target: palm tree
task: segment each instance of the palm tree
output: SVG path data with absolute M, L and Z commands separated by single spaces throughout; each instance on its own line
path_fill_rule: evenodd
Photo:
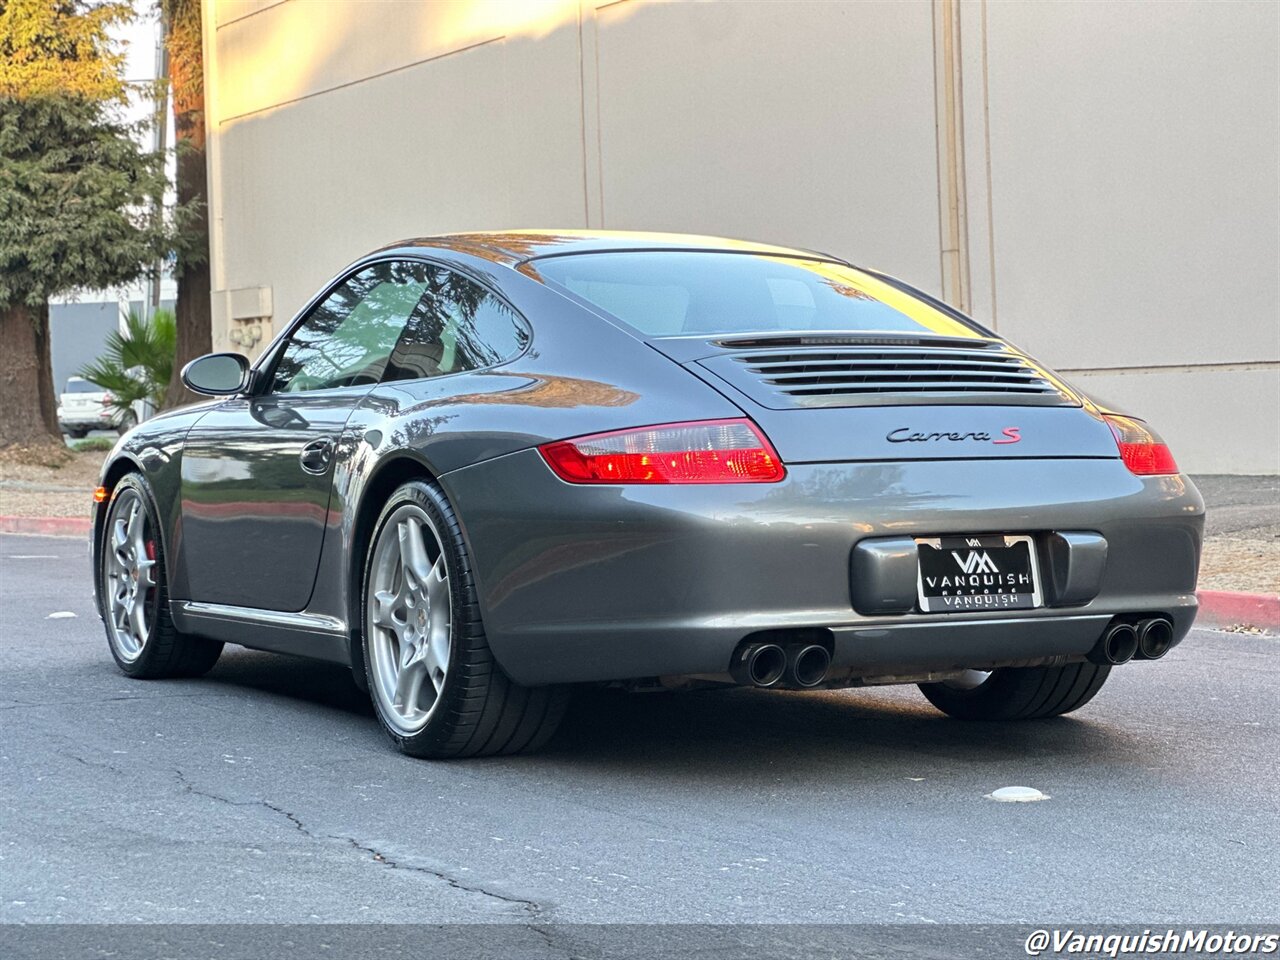
M 135 404 L 145 400 L 153 411 L 162 406 L 175 367 L 176 321 L 173 311 L 161 309 L 148 320 L 132 310 L 125 321 L 125 331 L 113 331 L 107 338 L 103 355 L 78 371 L 80 376 L 108 391 L 112 408 L 120 412 L 122 422 L 127 424 L 136 419 Z

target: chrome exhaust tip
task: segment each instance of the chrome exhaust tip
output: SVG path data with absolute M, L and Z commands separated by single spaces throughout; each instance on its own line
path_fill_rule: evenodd
M 751 644 L 745 647 L 736 659 L 731 672 L 737 682 L 764 688 L 773 687 L 782 680 L 787 667 L 787 656 L 782 647 L 776 644 Z
M 821 684 L 826 677 L 831 663 L 831 656 L 825 647 L 817 644 L 800 646 L 795 644 L 788 652 L 787 669 L 789 682 L 800 688 L 811 688 Z
M 1133 625 L 1121 622 L 1109 627 L 1089 654 L 1088 659 L 1093 662 L 1104 665 L 1119 665 L 1129 662 L 1139 651 L 1139 636 Z
M 1137 626 L 1139 648 L 1138 657 L 1145 660 L 1157 660 L 1163 657 L 1173 646 L 1173 624 L 1167 618 L 1152 618 L 1141 621 Z

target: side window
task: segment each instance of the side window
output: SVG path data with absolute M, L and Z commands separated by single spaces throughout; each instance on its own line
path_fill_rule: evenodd
M 290 393 L 380 382 L 388 360 L 411 315 L 417 310 L 431 281 L 433 269 L 423 263 L 390 261 L 374 264 L 347 279 L 323 300 L 291 335 L 274 369 L 272 391 Z
M 448 269 L 427 267 L 429 280 L 425 294 L 410 318 L 403 335 L 392 352 L 383 377 L 384 381 L 425 378 L 492 366 L 516 356 L 528 343 L 528 335 L 512 309 L 502 300 L 478 283 Z

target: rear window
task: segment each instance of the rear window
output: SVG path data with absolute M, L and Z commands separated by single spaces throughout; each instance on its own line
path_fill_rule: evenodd
M 615 252 L 553 257 L 535 260 L 532 267 L 542 276 L 623 322 L 645 336 L 720 335 L 778 332 L 903 332 L 980 338 L 983 332 L 872 276 L 847 266 L 818 260 L 750 254 L 685 251 Z
M 67 381 L 65 393 L 97 393 L 102 392 L 102 388 L 88 381 L 76 379 Z

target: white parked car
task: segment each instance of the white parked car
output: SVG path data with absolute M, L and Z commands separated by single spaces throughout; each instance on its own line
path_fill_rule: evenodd
M 122 434 L 137 422 L 133 414 L 123 414 L 111 405 L 112 395 L 100 387 L 80 377 L 69 378 L 60 397 L 57 414 L 61 430 L 73 438 L 83 438 L 92 430 L 116 430 Z

